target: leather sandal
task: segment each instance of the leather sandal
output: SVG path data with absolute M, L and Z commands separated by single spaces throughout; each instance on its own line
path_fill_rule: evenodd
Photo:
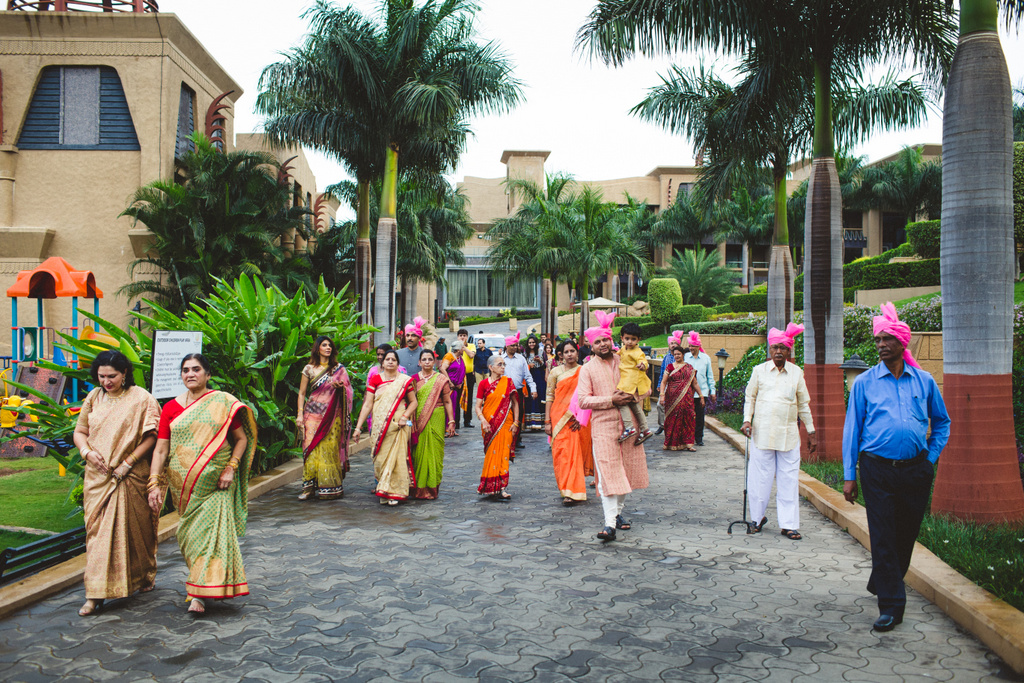
M 622 515 L 617 515 L 615 525 L 617 529 L 624 530 L 631 530 L 631 524 L 624 519 Z
M 603 542 L 607 542 L 614 541 L 616 537 L 616 530 L 611 527 L 605 527 L 603 530 L 597 533 L 597 538 L 601 539 Z
M 104 601 L 101 599 L 97 600 L 89 599 L 86 602 L 78 612 L 79 616 L 83 617 L 92 615 L 98 612 L 102 607 Z
M 791 540 L 801 540 L 802 536 L 797 530 L 781 529 L 780 534 L 785 536 Z
M 752 534 L 761 533 L 763 526 L 768 522 L 767 517 L 763 517 L 761 521 L 756 524 L 752 522 L 748 523 L 748 534 Z
M 199 598 L 192 598 L 189 606 L 187 611 L 190 613 L 200 615 L 205 613 L 205 604 L 203 600 Z

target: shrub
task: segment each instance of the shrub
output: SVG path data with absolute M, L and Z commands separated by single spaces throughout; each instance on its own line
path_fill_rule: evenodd
M 657 278 L 650 281 L 648 288 L 648 301 L 651 308 L 653 321 L 665 326 L 671 324 L 676 313 L 682 304 L 681 289 L 678 280 L 667 278 Z
M 672 322 L 682 324 L 690 322 L 701 322 L 705 320 L 707 315 L 705 307 L 699 304 L 682 305 L 677 311 Z
M 653 317 L 649 315 L 647 316 L 616 316 L 614 323 L 615 327 L 620 327 L 630 323 L 636 323 L 642 325 L 654 322 Z
M 727 313 L 733 312 L 730 304 L 727 303 L 716 306 L 713 310 L 718 314 Z
M 729 304 L 733 311 L 738 313 L 749 312 L 767 312 L 768 297 L 767 293 L 752 293 L 750 294 L 741 294 L 730 297 Z M 795 310 L 803 310 L 803 291 L 794 291 L 794 306 Z
M 660 323 L 650 322 L 638 323 L 641 331 L 641 343 L 650 338 L 659 336 L 664 333 L 664 326 Z M 617 341 L 621 339 L 621 326 L 615 326 L 612 331 L 614 339 Z M 648 316 L 647 321 L 651 320 Z M 619 321 L 616 318 L 616 323 Z
M 1013 207 L 1015 240 L 1018 250 L 1024 248 L 1024 142 L 1014 142 L 1013 176 Z
M 907 238 L 916 253 L 923 259 L 936 259 L 940 257 L 940 246 L 941 232 L 939 219 L 910 223 L 906 227 Z
M 843 279 L 844 289 L 867 289 L 862 284 L 863 268 L 870 265 L 887 264 L 894 257 L 909 257 L 914 255 L 914 248 L 907 242 L 877 256 L 871 257 L 863 257 L 843 266 Z M 795 290 L 802 293 L 804 285 L 804 272 L 796 277 L 794 284 Z
M 887 289 L 894 288 L 936 286 L 940 285 L 940 259 L 928 259 L 919 261 L 869 265 L 864 267 L 861 289 Z
M 671 332 L 679 330 L 686 332 L 693 330 L 701 334 L 730 334 L 741 335 L 766 334 L 766 319 L 762 316 L 737 320 L 671 325 Z
M 754 367 L 767 361 L 767 350 L 765 344 L 759 344 L 749 348 L 737 365 L 724 376 L 722 384 L 722 390 L 744 391 L 752 373 Z

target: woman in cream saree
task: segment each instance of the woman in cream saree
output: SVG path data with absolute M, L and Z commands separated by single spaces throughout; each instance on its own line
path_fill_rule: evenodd
M 314 498 L 328 500 L 342 497 L 344 477 L 349 468 L 348 453 L 349 428 L 353 391 L 345 366 L 337 362 L 334 345 L 327 336 L 319 336 L 314 344 L 310 363 L 303 368 L 298 395 L 298 413 L 297 424 L 302 435 L 303 451 L 303 480 L 300 501 Z
M 420 371 L 415 377 L 417 409 L 416 415 L 413 457 L 414 478 L 415 484 L 411 495 L 415 498 L 433 500 L 437 498 L 442 477 L 446 435 L 451 436 L 455 434 L 456 423 L 452 406 L 452 389 L 447 376 L 434 370 L 436 357 L 433 351 L 424 348 L 420 356 Z
M 515 390 L 512 381 L 504 376 L 505 362 L 501 356 L 494 355 L 488 359 L 489 376 L 478 384 L 475 412 L 480 421 L 485 451 L 485 456 L 478 493 L 499 500 L 507 500 L 512 497 L 506 490 L 509 480 L 509 466 L 515 455 L 515 445 L 518 428 L 518 417 L 519 403 L 512 399 Z
M 133 369 L 129 360 L 120 352 L 111 350 L 99 353 L 91 366 L 92 380 L 97 386 L 84 399 L 73 438 L 86 463 L 83 486 L 83 501 L 86 531 L 86 563 L 84 575 L 86 602 L 78 612 L 82 616 L 93 614 L 106 599 L 127 597 L 137 591 L 150 591 L 155 583 L 158 513 L 151 510 L 147 502 L 146 487 L 150 471 L 150 453 L 155 443 L 160 408 L 153 396 L 133 383 Z
M 166 461 L 166 481 L 180 517 L 177 539 L 189 571 L 186 587 L 190 602 L 189 612 L 205 613 L 205 599 L 225 599 L 249 594 L 237 536 L 244 535 L 247 518 L 248 477 L 256 444 L 256 424 L 252 412 L 245 404 L 226 392 L 208 390 L 210 365 L 201 354 L 189 354 L 182 363 L 182 378 L 188 391 L 165 405 L 161 417 L 152 471 L 162 473 Z M 162 503 L 162 485 L 166 482 L 160 473 L 150 477 L 150 504 L 157 510 Z
M 371 438 L 374 472 L 377 482 L 375 493 L 380 499 L 381 504 L 397 505 L 399 501 L 407 499 L 411 491 L 416 485 L 412 464 L 410 444 L 411 432 L 411 415 L 415 414 L 417 403 L 414 382 L 409 376 L 398 372 L 398 353 L 392 350 L 386 353 L 383 360 L 381 372 L 368 380 L 366 393 L 361 411 L 352 435 L 355 442 L 359 441 L 362 425 L 372 409 L 373 414 Z
M 585 476 L 593 476 L 594 472 L 590 426 L 582 427 L 570 408 L 571 399 L 575 393 L 579 377 L 578 352 L 572 341 L 566 341 L 559 345 L 558 352 L 563 357 L 563 363 L 549 372 L 544 431 L 550 436 L 555 477 L 564 505 L 569 506 L 587 499 Z

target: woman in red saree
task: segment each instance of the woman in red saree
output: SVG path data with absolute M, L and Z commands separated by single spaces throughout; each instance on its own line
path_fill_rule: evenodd
M 592 476 L 594 472 L 590 426 L 582 427 L 569 408 L 576 389 L 579 376 L 578 351 L 573 341 L 564 341 L 556 348 L 562 363 L 550 371 L 547 384 L 547 396 L 544 430 L 550 437 L 555 478 L 565 506 L 569 506 L 587 499 L 586 492 L 585 476 Z
M 494 499 L 508 500 L 512 497 L 506 490 L 509 480 L 509 465 L 515 455 L 515 442 L 518 429 L 518 403 L 512 400 L 514 385 L 505 375 L 505 361 L 501 356 L 493 355 L 488 360 L 489 376 L 478 384 L 475 412 L 480 421 L 485 451 L 485 456 L 478 493 L 482 495 L 489 495 Z
M 417 406 L 414 380 L 398 371 L 399 362 L 397 352 L 391 349 L 384 356 L 380 372 L 367 381 L 367 388 L 362 408 L 353 433 L 354 441 L 358 443 L 362 425 L 372 410 L 373 414 L 373 426 L 371 435 L 374 472 L 377 482 L 375 493 L 380 499 L 381 504 L 395 505 L 409 497 L 410 492 L 416 485 L 410 446 L 413 419 Z
M 298 395 L 298 416 L 297 421 L 303 444 L 303 480 L 300 501 L 315 498 L 326 500 L 340 498 L 343 494 L 343 478 L 349 469 L 348 454 L 349 425 L 353 391 L 346 369 L 337 360 L 333 342 L 326 336 L 319 336 L 314 344 L 309 364 L 303 368 Z
M 665 408 L 665 439 L 663 450 L 678 451 L 697 451 L 694 446 L 695 436 L 695 422 L 694 391 L 702 398 L 699 385 L 694 368 L 683 361 L 685 347 L 676 347 L 673 351 L 673 362 L 667 366 L 661 381 L 659 401 Z

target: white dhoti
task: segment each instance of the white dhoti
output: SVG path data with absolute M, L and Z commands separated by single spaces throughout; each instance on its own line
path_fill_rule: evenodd
M 749 458 L 747 484 L 750 516 L 751 521 L 756 524 L 765 516 L 773 481 L 776 485 L 776 501 L 778 524 L 781 529 L 795 530 L 799 529 L 799 496 L 798 489 L 800 458 L 800 446 L 788 451 L 764 450 L 757 448 L 751 439 L 749 446 Z

